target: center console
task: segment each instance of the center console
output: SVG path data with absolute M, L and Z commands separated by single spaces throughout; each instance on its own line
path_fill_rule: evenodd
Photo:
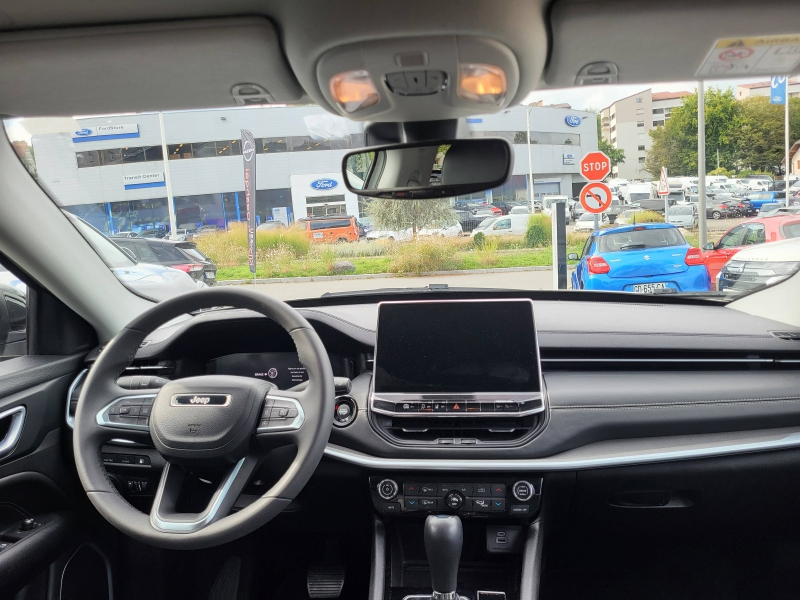
M 524 299 L 482 301 L 389 302 L 380 304 L 369 415 L 373 429 L 398 448 L 410 446 L 431 446 L 431 471 L 375 471 L 368 475 L 369 491 L 376 516 L 371 600 L 534 600 L 538 595 L 538 576 L 541 557 L 541 523 L 537 520 L 541 509 L 543 480 L 540 474 L 442 472 L 436 466 L 437 449 L 448 446 L 454 452 L 524 445 L 542 429 L 545 403 L 532 303 Z

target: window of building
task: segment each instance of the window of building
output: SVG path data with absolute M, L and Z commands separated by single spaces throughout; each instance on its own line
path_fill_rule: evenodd
M 639 163 L 644 163 L 646 159 L 645 157 L 639 157 L 638 160 Z
M 287 152 L 288 150 L 287 138 L 280 138 L 274 137 L 272 138 L 262 138 L 262 144 L 259 146 L 263 149 L 262 152 L 264 153 Z
M 215 142 L 200 142 L 200 143 L 191 143 L 191 154 L 193 158 L 208 158 L 216 156 L 217 151 Z
M 644 109 L 642 108 L 637 108 L 636 114 L 639 115 L 645 114 L 644 113 Z
M 611 138 L 611 144 L 616 144 L 617 139 L 618 138 L 615 137 Z
M 638 151 L 645 151 L 645 146 L 643 145 L 638 145 Z
M 101 166 L 100 151 L 84 151 L 76 153 L 77 167 L 81 168 Z
M 149 162 L 154 161 L 163 161 L 163 153 L 162 146 L 150 146 L 144 148 L 145 161 Z
M 637 121 L 637 127 L 644 127 L 644 121 Z
M 122 154 L 122 160 L 123 164 L 136 163 L 145 161 L 145 153 L 143 147 L 136 147 L 132 148 L 124 148 L 121 150 Z
M 653 121 L 653 126 L 656 127 L 663 126 L 665 122 L 666 121 Z
M 637 97 L 636 99 L 636 103 L 639 104 L 643 103 L 643 98 L 641 97 Z
M 316 140 L 309 136 L 290 136 L 290 146 L 289 144 L 290 151 L 297 152 L 327 150 L 331 150 L 330 140 L 326 139 L 320 140 Z
M 662 108 L 654 108 L 652 111 L 653 114 L 664 114 L 664 109 Z
M 232 152 L 231 141 L 215 141 L 216 149 L 216 156 L 231 156 Z
M 104 165 L 111 165 L 122 164 L 123 160 L 122 155 L 122 151 L 119 149 L 111 149 L 109 150 L 101 150 L 100 153 L 101 163 Z
M 615 118 L 615 113 L 612 113 L 610 117 L 611 120 L 614 120 Z
M 169 160 L 182 159 L 187 159 L 192 158 L 192 144 L 182 143 L 175 145 L 169 145 L 168 150 Z
M 616 128 L 616 126 L 612 126 L 610 129 L 610 132 L 615 132 Z
M 236 156 L 241 156 L 241 140 L 232 140 L 229 142 L 231 150 L 230 154 Z M 258 144 L 256 141 L 256 147 Z

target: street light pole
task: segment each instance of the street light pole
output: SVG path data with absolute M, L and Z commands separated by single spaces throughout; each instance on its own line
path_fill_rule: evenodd
M 703 81 L 698 81 L 698 188 L 698 212 L 699 246 L 702 251 L 707 241 L 706 206 L 706 167 L 705 122 L 704 89 Z
M 532 165 L 532 158 L 530 134 L 530 112 L 534 105 L 528 105 L 526 112 L 526 133 L 527 141 L 528 163 L 529 170 L 528 173 L 528 186 L 531 209 L 531 214 L 535 213 L 534 194 L 534 189 Z
M 163 112 L 159 112 L 159 120 L 164 168 L 164 175 L 166 188 L 168 209 L 170 224 L 170 234 L 169 239 L 177 239 L 177 227 L 174 200 L 168 161 L 169 161 L 168 149 L 166 141 Z

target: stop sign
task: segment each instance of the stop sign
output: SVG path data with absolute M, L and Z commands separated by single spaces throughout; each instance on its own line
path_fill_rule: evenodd
M 586 179 L 590 181 L 601 181 L 610 174 L 611 170 L 610 159 L 606 154 L 600 151 L 594 151 L 586 154 L 581 161 L 580 165 L 581 171 L 581 175 Z

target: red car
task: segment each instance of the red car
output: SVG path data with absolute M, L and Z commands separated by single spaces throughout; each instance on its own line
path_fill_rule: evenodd
M 740 250 L 747 246 L 762 243 L 800 237 L 800 215 L 774 215 L 774 216 L 751 219 L 731 228 L 715 243 L 707 243 L 704 249 L 704 260 L 712 282 L 716 282 L 716 276 L 725 264 Z

